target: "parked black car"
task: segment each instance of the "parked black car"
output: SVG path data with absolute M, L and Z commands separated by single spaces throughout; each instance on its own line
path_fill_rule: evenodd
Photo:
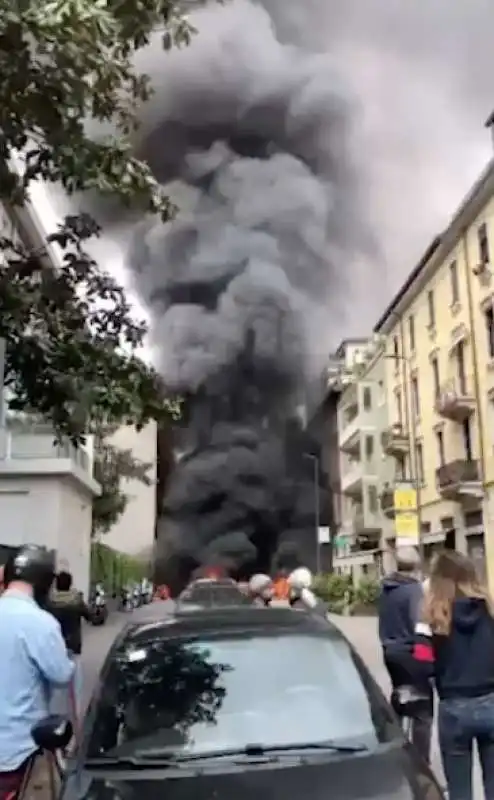
M 359 798 L 441 800 L 442 793 L 430 770 L 405 739 L 395 715 L 358 655 L 338 630 L 322 617 L 286 608 L 235 607 L 187 613 L 129 626 L 118 638 L 108 656 L 83 726 L 82 744 L 62 786 L 62 800 L 137 800 L 142 797 L 205 800 L 328 800 Z

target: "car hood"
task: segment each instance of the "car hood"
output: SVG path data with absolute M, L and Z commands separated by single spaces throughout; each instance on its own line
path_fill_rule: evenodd
M 168 770 L 154 769 L 123 771 L 116 769 L 103 772 L 99 769 L 69 778 L 63 800 L 140 800 L 145 797 L 149 800 L 162 800 L 166 793 L 167 800 L 232 800 L 297 800 L 323 800 L 343 798 L 347 800 L 441 800 L 442 796 L 429 771 L 407 746 L 388 748 L 381 752 L 345 755 L 334 754 L 330 758 L 319 756 L 285 758 L 273 764 L 231 768 L 226 760 L 204 768 L 197 762 L 180 771 L 173 768 Z

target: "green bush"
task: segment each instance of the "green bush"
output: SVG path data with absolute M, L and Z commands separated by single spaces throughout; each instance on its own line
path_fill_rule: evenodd
M 330 573 L 317 576 L 314 583 L 314 593 L 329 605 L 330 610 L 334 609 L 334 613 L 341 613 L 345 605 L 352 602 L 354 595 L 354 590 L 351 575 L 342 575 L 334 573 Z
M 99 542 L 92 544 L 91 559 L 91 583 L 98 582 L 103 583 L 108 592 L 112 592 L 117 590 L 122 586 L 131 581 L 139 580 L 146 576 L 147 572 L 147 565 L 143 562 L 125 554 L 117 551 Z
M 380 582 L 374 578 L 362 578 L 356 588 L 355 595 L 355 601 L 362 605 L 376 605 L 380 592 Z

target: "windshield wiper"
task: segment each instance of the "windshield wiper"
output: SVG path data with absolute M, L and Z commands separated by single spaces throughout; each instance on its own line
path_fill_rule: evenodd
M 90 758 L 86 760 L 84 766 L 88 768 L 148 768 L 153 766 L 162 767 L 178 767 L 177 759 L 170 752 L 165 755 L 153 757 L 144 757 L 140 755 L 119 757 L 115 756 Z
M 228 748 L 198 753 L 178 753 L 172 754 L 169 749 L 152 748 L 136 751 L 136 756 L 144 761 L 156 759 L 160 757 L 172 757 L 172 764 L 230 757 L 234 758 L 259 759 L 266 757 L 276 758 L 285 754 L 294 754 L 302 751 L 306 752 L 311 750 L 321 752 L 357 753 L 367 751 L 368 747 L 363 744 L 347 744 L 329 740 L 324 741 L 266 745 L 254 743 L 248 744 L 240 748 Z

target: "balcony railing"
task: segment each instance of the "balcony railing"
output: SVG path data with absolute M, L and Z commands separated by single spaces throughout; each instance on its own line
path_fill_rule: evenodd
M 473 377 L 469 376 L 452 378 L 441 386 L 435 404 L 436 412 L 443 417 L 459 422 L 463 421 L 471 415 L 475 409 L 475 394 L 473 390 Z
M 53 433 L 19 431 L 0 429 L 0 461 L 15 460 L 19 461 L 62 459 L 71 460 L 86 472 L 90 472 L 90 460 L 86 451 L 75 446 L 69 441 L 56 442 Z
M 381 444 L 384 454 L 402 457 L 408 453 L 409 449 L 409 439 L 408 434 L 400 423 L 395 423 L 382 432 L 381 437 Z
M 478 460 L 457 459 L 439 467 L 436 471 L 436 483 L 438 491 L 444 498 L 457 500 L 464 496 L 473 496 L 478 497 L 481 490 L 481 482 L 479 464 Z
M 394 517 L 394 489 L 390 487 L 386 487 L 381 493 L 380 497 L 381 509 L 383 513 L 386 517 L 390 518 Z

